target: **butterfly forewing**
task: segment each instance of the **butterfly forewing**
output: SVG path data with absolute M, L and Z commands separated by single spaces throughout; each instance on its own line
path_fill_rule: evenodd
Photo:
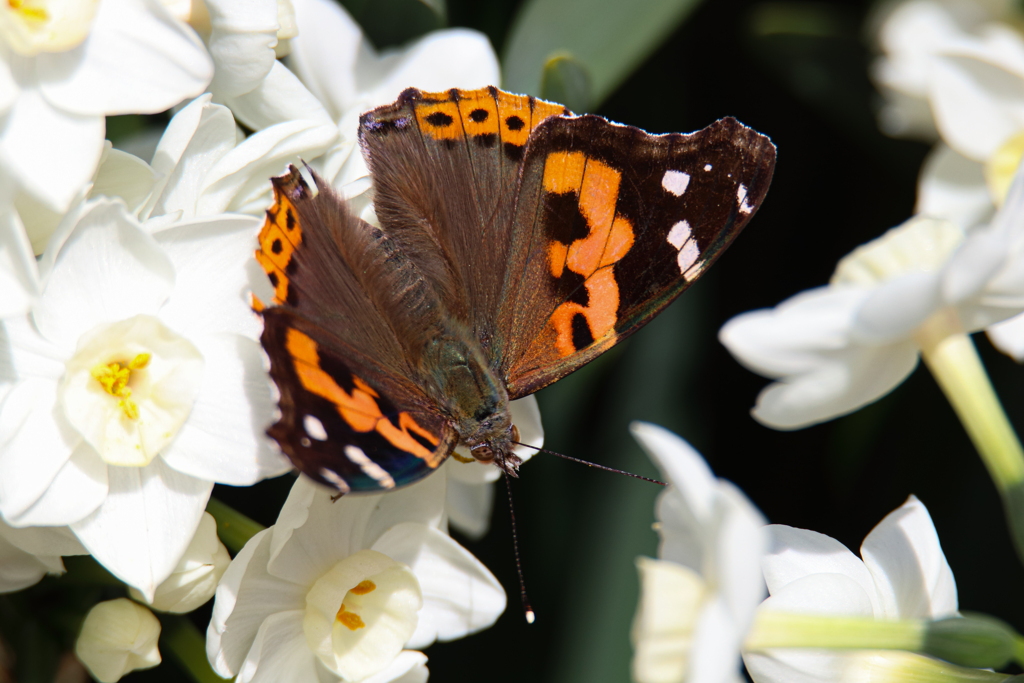
M 731 242 L 756 211 L 769 187 L 776 153 L 769 139 L 732 119 L 724 119 L 695 134 L 650 135 L 636 128 L 617 125 L 595 116 L 549 118 L 533 133 L 526 155 L 514 221 L 514 233 L 523 236 L 510 262 L 501 317 L 512 332 L 503 362 L 511 398 L 528 395 L 576 369 L 642 326 L 690 285 Z
M 375 209 L 383 228 L 402 244 L 438 290 L 448 308 L 448 313 L 466 322 L 487 345 L 500 345 L 504 340 L 494 338 L 510 248 L 514 238 L 512 220 L 521 167 L 532 131 L 548 117 L 567 113 L 565 107 L 526 96 L 513 95 L 491 88 L 469 91 L 424 92 L 407 89 L 394 104 L 376 109 L 361 117 L 360 138 L 375 184 Z

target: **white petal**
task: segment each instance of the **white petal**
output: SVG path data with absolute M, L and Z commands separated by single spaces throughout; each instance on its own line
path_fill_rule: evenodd
M 307 646 L 302 627 L 303 611 L 277 612 L 267 617 L 260 626 L 244 663 L 241 667 L 237 679 L 238 683 L 278 683 L 282 681 L 317 681 L 316 656 Z
M 986 328 L 986 332 L 992 344 L 1002 352 L 1012 357 L 1019 362 L 1024 361 L 1024 313 Z
M 212 489 L 212 483 L 183 475 L 165 465 L 160 457 L 144 468 L 108 467 L 110 493 L 102 506 L 87 518 L 72 525 L 72 529 L 95 558 L 117 577 L 142 592 L 147 600 L 152 600 L 156 587 L 170 575 L 193 537 Z
M 631 632 L 635 653 L 632 664 L 633 679 L 640 683 L 674 683 L 686 680 L 691 658 L 693 654 L 692 642 L 701 604 L 706 594 L 707 585 L 695 571 L 669 561 L 638 557 L 636 562 L 640 580 L 640 597 Z
M 230 678 L 238 672 L 264 620 L 276 613 L 299 610 L 299 623 L 301 635 L 301 614 L 305 607 L 305 595 L 310 585 L 300 585 L 274 577 L 267 573 L 267 564 L 269 560 L 271 528 L 258 533 L 250 539 L 234 559 L 223 576 L 216 592 L 215 603 L 208 633 L 207 650 L 209 660 L 214 668 L 222 677 Z M 303 648 L 309 652 L 303 636 Z
M 379 673 L 365 679 L 361 683 L 426 683 L 429 675 L 426 665 L 427 657 L 423 653 L 413 650 L 403 650 L 395 659 L 390 666 Z
M 847 574 L 822 572 L 808 574 L 796 579 L 773 591 L 771 596 L 763 603 L 759 611 L 776 611 L 800 614 L 817 614 L 851 616 L 868 618 L 885 616 L 876 612 L 872 602 L 872 594 L 866 591 L 863 585 Z
M 159 621 L 149 610 L 125 598 L 98 603 L 92 608 L 86 617 L 75 646 L 75 653 L 79 660 L 86 665 L 93 677 L 102 683 L 114 683 L 130 671 L 154 667 L 162 661 L 157 645 L 161 629 Z
M 342 6 L 329 0 L 293 0 L 299 35 L 291 41 L 292 52 L 289 59 L 296 73 L 318 100 L 326 106 L 332 119 L 337 120 L 356 105 L 360 91 L 368 86 L 360 80 L 356 65 L 373 63 L 377 58 L 358 25 Z
M 882 397 L 901 383 L 916 367 L 919 355 L 917 345 L 907 340 L 903 343 L 880 347 L 855 347 L 825 363 L 818 369 L 771 385 L 760 393 L 752 414 L 758 421 L 777 429 L 797 429 L 850 413 Z
M 168 326 L 190 336 L 213 335 L 220 333 L 244 334 L 257 341 L 263 329 L 258 316 L 252 312 L 250 294 L 257 269 L 261 279 L 266 281 L 266 276 L 252 257 L 258 245 L 256 238 L 262 221 L 250 216 L 224 215 L 191 221 L 182 221 L 153 235 L 170 258 L 175 270 L 175 287 L 169 299 L 160 311 L 160 317 Z
M 174 280 L 174 271 L 169 259 L 155 242 L 128 213 L 123 203 L 103 198 L 88 202 L 79 221 L 62 246 L 51 243 L 51 249 L 58 249 L 52 271 L 46 274 L 45 290 L 33 314 L 34 321 L 41 333 L 49 339 L 76 339 L 97 325 L 121 320 L 142 313 L 154 313 L 170 294 Z
M 209 48 L 217 69 L 209 89 L 222 97 L 232 97 L 246 93 L 257 87 L 271 69 L 275 60 L 274 46 L 277 42 L 278 20 L 278 0 L 207 0 L 206 5 L 209 11 L 211 31 L 209 39 Z
M 687 681 L 694 683 L 740 683 L 743 679 L 739 672 L 739 657 L 741 641 L 747 630 L 747 624 L 738 625 L 730 612 L 720 600 L 711 600 L 704 607 L 696 624 L 692 645 L 692 659 L 690 663 Z
M 0 148 L 23 187 L 54 211 L 64 212 L 82 187 L 89 182 L 95 172 L 103 150 L 105 123 L 101 115 L 73 113 L 50 105 L 37 89 L 23 89 L 14 105 L 0 124 Z
M 122 198 L 127 205 L 129 212 L 134 214 L 146 201 L 152 192 L 159 174 L 145 161 L 129 153 L 108 147 L 104 153 L 89 197 L 103 195 Z
M 720 481 L 716 505 L 717 522 L 714 529 L 714 543 L 716 580 L 720 601 L 734 627 L 743 633 L 747 631 L 757 607 L 765 597 L 766 589 L 760 566 L 770 542 L 770 537 L 765 527 L 766 521 L 742 491 L 727 481 Z
M 68 460 L 81 439 L 63 417 L 56 404 L 56 383 L 42 379 L 28 379 L 19 383 L 7 394 L 0 411 L 0 511 L 8 522 L 14 523 L 40 499 Z
M 948 219 L 966 229 L 986 222 L 991 216 L 994 209 L 991 197 L 983 176 L 983 165 L 960 154 L 947 145 L 939 143 L 931 151 L 922 166 L 918 182 L 918 191 L 915 213 Z
M 3 294 L 0 304 L 0 319 L 26 313 L 40 290 L 38 271 L 32 247 L 18 214 L 12 205 L 5 205 L 0 201 L 0 290 Z M 0 182 L 5 182 L 1 175 Z
M 821 653 L 810 651 L 773 650 L 769 653 L 743 653 L 743 660 L 752 679 L 757 683 L 834 683 L 847 681 L 844 674 L 853 661 L 854 653 Z
M 301 158 L 318 156 L 337 140 L 337 131 L 333 124 L 304 119 L 278 124 L 255 133 L 218 161 L 204 180 L 197 208 L 197 215 L 210 215 L 226 211 L 262 213 L 271 202 L 268 178 L 277 174 L 287 163 L 299 163 Z
M 14 528 L 0 522 L 0 536 L 16 547 L 30 554 L 41 556 L 52 556 L 82 555 L 89 554 L 67 526 L 59 526 Z
M 160 112 L 203 92 L 213 75 L 213 64 L 201 41 L 190 28 L 175 19 L 156 0 L 106 0 L 100 4 L 89 38 L 78 48 L 62 53 L 41 54 L 37 59 L 37 66 L 46 99 L 70 112 L 97 116 Z
M 717 485 L 717 481 L 707 464 L 697 451 L 684 440 L 668 430 L 650 423 L 634 422 L 629 425 L 631 433 L 658 468 L 667 482 L 678 490 L 690 511 L 692 516 L 698 523 L 710 521 Z
M 419 582 L 423 598 L 423 605 L 415 632 L 405 646 L 414 649 L 423 649 L 436 641 L 448 641 L 465 636 L 491 626 L 504 611 L 506 604 L 506 596 L 500 584 L 486 567 L 468 551 L 442 532 L 434 528 L 415 523 L 403 523 L 393 527 L 377 540 L 372 548 L 410 566 Z
M 931 315 L 943 305 L 941 273 L 935 272 L 917 272 L 901 276 L 879 284 L 863 302 L 854 319 L 850 332 L 850 339 L 858 343 L 876 345 L 897 343 L 908 337 Z
M 445 478 L 437 475 L 427 477 L 415 484 L 381 495 L 344 496 L 336 502 L 331 501 L 336 492 L 302 477 L 296 481 L 280 513 L 274 530 L 269 573 L 300 583 L 310 584 L 324 571 L 346 557 L 371 546 L 391 527 L 404 522 L 416 522 L 439 528 L 444 519 Z
M 19 548 L 0 535 L 0 594 L 18 591 L 33 585 L 49 572 L 56 570 L 58 572 L 62 571 L 63 567 L 58 557 L 38 557 Z M 61 567 L 54 567 L 48 560 L 55 560 Z
M 10 518 L 10 522 L 25 525 L 62 525 L 77 522 L 96 510 L 106 498 L 108 491 L 107 466 L 84 440 L 78 446 L 39 499 L 23 512 Z
M 966 157 L 983 163 L 1004 142 L 1021 128 L 1024 117 L 1024 110 L 1019 103 L 1024 99 L 1024 78 L 997 65 L 968 56 L 944 55 L 932 61 L 929 97 L 940 133 L 948 144 Z
M 236 145 L 236 126 L 230 111 L 223 106 L 210 104 L 207 96 L 195 100 L 172 119 L 154 154 L 153 167 L 166 175 L 154 188 L 154 193 L 141 214 L 145 217 L 158 216 L 182 211 L 185 220 L 195 216 L 204 181 L 215 164 Z
M 371 83 L 375 77 L 380 79 L 370 90 L 370 103 L 376 105 L 393 101 L 407 86 L 429 91 L 441 91 L 452 88 L 475 89 L 497 84 L 500 80 L 500 70 L 497 57 L 486 36 L 479 32 L 467 29 L 446 29 L 429 33 L 403 49 L 385 51 L 381 54 L 380 63 L 369 68 L 357 62 L 357 74 Z M 373 72 L 385 74 L 382 78 Z
M 336 128 L 333 120 L 317 99 L 305 87 L 297 77 L 280 62 L 275 62 L 266 77 L 257 87 L 242 95 L 225 99 L 225 103 L 230 107 L 237 119 L 252 129 L 258 131 L 280 123 L 299 120 L 313 121 L 319 125 Z
M 494 501 L 494 485 L 490 483 L 465 483 L 449 476 L 446 498 L 446 508 L 449 524 L 470 539 L 477 540 L 485 535 L 489 527 Z M 441 467 L 450 470 L 470 466 L 476 463 L 460 463 L 452 457 Z
M 957 592 L 954 577 L 942 551 L 934 526 L 925 506 L 912 495 L 905 504 L 885 517 L 866 537 L 861 547 L 864 563 L 874 578 L 882 603 L 885 617 L 897 619 L 939 619 L 957 614 Z
M 272 422 L 274 403 L 263 365 L 263 355 L 259 343 L 239 335 L 222 334 L 196 338 L 197 345 L 205 360 L 202 383 L 188 419 L 172 442 L 160 456 L 167 465 L 182 473 L 205 480 L 234 485 L 250 485 L 268 476 L 277 476 L 291 469 L 291 463 L 271 447 L 263 430 Z
M 881 600 L 877 593 L 874 580 L 863 562 L 838 541 L 820 533 L 781 525 L 769 525 L 768 529 L 772 544 L 762 563 L 762 568 L 769 590 L 773 596 L 784 589 L 786 585 L 814 574 L 844 576 L 853 581 L 870 600 L 874 614 L 879 615 L 883 614 Z

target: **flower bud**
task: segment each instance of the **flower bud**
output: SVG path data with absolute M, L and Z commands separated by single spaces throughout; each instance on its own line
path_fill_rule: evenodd
M 132 670 L 151 668 L 159 664 L 161 659 L 157 644 L 161 629 L 159 621 L 148 609 L 125 598 L 97 603 L 87 615 L 75 646 L 75 652 L 78 658 L 89 670 L 92 676 L 101 683 L 113 683 Z
M 1010 661 L 1014 653 L 1014 632 L 1007 624 L 990 616 L 979 614 L 969 614 L 962 617 L 952 617 L 935 621 L 928 624 L 924 639 L 923 652 L 961 666 L 976 668 L 1002 668 Z
M 204 512 L 192 541 L 170 576 L 157 587 L 151 606 L 158 611 L 177 613 L 187 613 L 199 607 L 213 597 L 220 579 L 230 563 L 230 556 L 217 536 L 215 519 L 209 514 Z M 136 601 L 147 602 L 141 592 L 131 587 L 130 594 Z

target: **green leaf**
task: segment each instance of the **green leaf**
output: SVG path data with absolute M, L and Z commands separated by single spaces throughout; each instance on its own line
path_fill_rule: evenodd
M 591 105 L 596 107 L 645 60 L 698 4 L 701 0 L 637 0 L 630 2 L 599 0 L 527 0 L 514 21 L 502 60 L 505 89 L 540 96 L 545 67 L 552 58 L 567 54 L 584 67 L 591 81 Z
M 447 26 L 447 10 L 445 0 L 341 0 L 341 3 L 361 27 L 368 38 L 378 50 L 400 45 L 434 30 Z
M 592 97 L 590 78 L 585 66 L 568 53 L 555 53 L 544 66 L 540 93 L 542 98 L 563 104 L 575 113 L 584 113 L 590 110 Z

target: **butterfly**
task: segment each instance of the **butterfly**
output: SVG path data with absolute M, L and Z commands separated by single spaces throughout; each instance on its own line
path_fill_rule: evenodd
M 381 227 L 362 220 L 325 181 L 313 174 L 312 188 L 295 166 L 273 181 L 275 199 L 259 236 L 257 257 L 275 290 L 269 306 L 257 302 L 265 326 L 261 341 L 270 359 L 270 373 L 279 390 L 281 418 L 267 430 L 301 472 L 342 492 L 379 492 L 415 482 L 437 469 L 460 443 L 480 462 L 492 462 L 513 477 L 521 461 L 512 450 L 519 437 L 508 405 L 568 375 L 638 330 L 694 282 L 734 239 L 762 203 L 772 177 L 776 150 L 768 138 L 728 117 L 692 134 L 654 135 L 592 115 L 573 116 L 564 106 L 491 88 L 434 93 L 408 89 L 394 102 L 361 115 L 358 137 L 373 183 L 373 207 Z

